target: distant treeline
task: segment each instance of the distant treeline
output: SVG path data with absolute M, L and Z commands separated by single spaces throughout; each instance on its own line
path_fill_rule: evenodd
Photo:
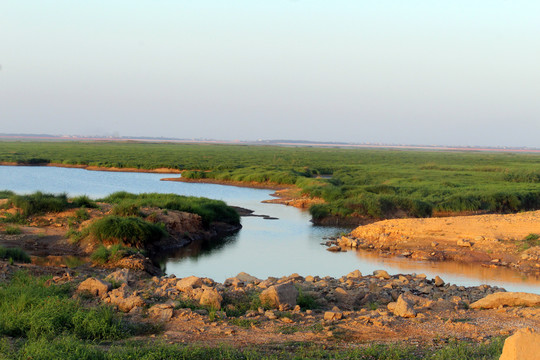
M 312 206 L 311 213 L 315 219 L 333 215 L 381 218 L 410 216 L 417 217 L 431 216 L 435 212 L 469 212 L 482 211 L 504 213 L 540 209 L 540 154 L 432 151 L 373 150 L 332 148 L 192 144 L 161 144 L 104 142 L 0 142 L 0 161 L 34 165 L 50 163 L 144 169 L 167 168 L 185 170 L 182 176 L 186 178 L 296 185 L 308 196 L 324 198 L 326 204 Z

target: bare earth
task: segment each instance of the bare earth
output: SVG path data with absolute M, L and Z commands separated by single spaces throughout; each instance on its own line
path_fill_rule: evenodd
M 386 220 L 358 227 L 353 231 L 349 237 L 358 239 L 358 248 L 371 249 L 395 255 L 399 255 L 422 260 L 449 260 L 465 262 L 478 262 L 490 267 L 501 266 L 507 266 L 528 274 L 540 274 L 540 248 L 538 242 L 527 242 L 523 240 L 530 234 L 540 234 L 540 211 L 533 211 L 514 214 L 461 216 L 440 218 L 404 219 Z M 337 243 L 346 247 L 347 239 L 342 239 Z

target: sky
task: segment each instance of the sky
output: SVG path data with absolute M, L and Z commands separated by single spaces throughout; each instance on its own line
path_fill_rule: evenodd
M 431 145 L 540 147 L 540 1 L 526 0 L 409 0 L 169 0 L 91 1 L 20 0 L 0 2 L 0 133 L 35 133 L 104 136 L 140 136 L 235 140 L 280 139 Z

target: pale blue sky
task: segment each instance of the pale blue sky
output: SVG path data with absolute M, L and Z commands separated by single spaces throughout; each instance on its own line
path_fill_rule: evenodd
M 174 137 L 254 140 L 259 139 L 297 139 L 329 141 L 540 147 L 540 1 L 533 1 L 351 0 L 251 0 L 89 1 L 2 1 L 0 7 L 0 133 L 32 133 Z

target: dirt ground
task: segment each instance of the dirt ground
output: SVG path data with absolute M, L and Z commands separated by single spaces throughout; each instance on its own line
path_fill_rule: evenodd
M 360 247 L 421 260 L 447 260 L 463 262 L 478 262 L 491 267 L 504 266 L 512 268 L 527 274 L 536 274 L 540 272 L 540 241 L 526 241 L 525 239 L 532 234 L 540 234 L 540 211 L 534 211 L 514 214 L 498 214 L 412 219 L 394 219 L 381 221 L 371 224 L 358 227 L 351 232 L 350 237 L 359 239 L 361 243 Z

